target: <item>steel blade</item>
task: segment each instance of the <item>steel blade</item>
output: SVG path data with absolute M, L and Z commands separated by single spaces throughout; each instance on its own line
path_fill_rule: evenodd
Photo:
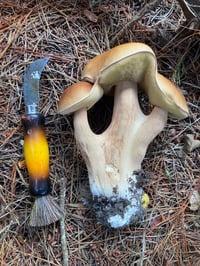
M 35 61 L 34 61 L 29 65 L 27 67 L 24 74 L 23 79 L 23 87 L 24 99 L 28 114 L 30 112 L 35 112 L 35 108 L 36 109 L 39 102 L 39 85 L 41 74 L 44 68 L 48 61 L 49 61 L 50 57 L 47 58 L 39 59 Z

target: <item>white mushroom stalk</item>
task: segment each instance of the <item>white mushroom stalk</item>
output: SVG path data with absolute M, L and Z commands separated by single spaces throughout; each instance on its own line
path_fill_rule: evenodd
M 100 222 L 114 228 L 124 227 L 132 222 L 136 222 L 143 219 L 148 198 L 145 194 L 140 184 L 145 180 L 139 180 L 145 177 L 140 176 L 141 164 L 149 144 L 164 127 L 167 119 L 167 112 L 157 107 L 155 107 L 150 115 L 144 115 L 140 108 L 138 101 L 137 85 L 133 82 L 124 81 L 119 83 L 116 87 L 115 92 L 113 115 L 111 124 L 102 134 L 97 135 L 92 132 L 88 123 L 87 112 L 86 107 L 74 113 L 74 121 L 75 137 L 87 166 L 89 178 L 90 187 L 93 197 L 93 206 Z
M 130 223 L 143 220 L 149 200 L 148 195 L 143 191 L 142 184 L 145 180 L 145 175 L 141 168 L 141 164 L 149 144 L 159 133 L 164 128 L 168 114 L 172 115 L 178 119 L 185 119 L 188 115 L 188 108 L 184 97 L 180 89 L 175 86 L 172 82 L 157 72 L 157 64 L 155 55 L 151 48 L 144 44 L 140 43 L 128 43 L 116 47 L 94 58 L 88 63 L 83 71 L 83 81 L 74 84 L 66 89 L 62 95 L 59 103 L 58 112 L 62 114 L 67 114 L 74 113 L 74 121 L 75 137 L 87 167 L 91 192 L 92 192 L 93 199 L 91 204 L 96 213 L 99 222 L 113 228 L 120 228 L 129 225 Z M 105 94 L 109 93 L 114 86 L 114 104 L 112 120 L 108 128 L 101 134 L 97 135 L 92 131 L 88 122 L 87 111 Z M 143 90 L 148 96 L 150 103 L 154 105 L 153 111 L 148 115 L 144 115 L 140 108 L 138 101 L 138 89 Z

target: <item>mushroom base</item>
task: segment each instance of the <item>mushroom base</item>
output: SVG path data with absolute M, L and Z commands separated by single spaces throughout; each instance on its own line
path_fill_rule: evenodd
M 147 182 L 148 178 L 142 170 L 134 171 L 128 181 L 128 193 L 123 197 L 119 197 L 117 191 L 113 190 L 113 194 L 111 197 L 107 197 L 104 195 L 93 195 L 92 200 L 86 201 L 84 202 L 92 208 L 96 215 L 99 223 L 111 228 L 118 229 L 122 228 L 129 225 L 133 223 L 141 222 L 143 220 L 146 213 L 146 209 L 145 208 L 146 204 L 143 197 L 145 194 L 148 199 L 148 196 L 144 192 L 142 185 Z
M 146 213 L 146 209 L 142 207 L 142 198 L 140 194 L 144 194 L 141 188 L 140 192 L 133 196 L 134 197 L 130 200 L 115 197 L 107 198 L 104 196 L 94 197 L 93 202 L 93 206 L 92 206 L 96 214 L 97 218 L 99 222 L 100 223 L 108 227 L 114 228 L 115 229 L 119 229 L 129 225 L 132 223 L 140 222 L 143 220 Z

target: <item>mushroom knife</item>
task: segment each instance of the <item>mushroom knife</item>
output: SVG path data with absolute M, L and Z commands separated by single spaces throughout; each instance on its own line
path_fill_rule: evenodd
M 50 58 L 46 58 L 42 59 L 39 59 L 31 63 L 26 69 L 23 78 L 24 79 L 23 88 L 24 99 L 26 107 L 26 112 L 22 116 L 22 123 L 24 127 L 25 134 L 24 139 L 24 153 L 26 165 L 29 175 L 29 186 L 31 195 L 37 197 L 44 196 L 50 192 L 49 165 L 49 150 L 48 145 L 44 131 L 45 119 L 43 115 L 38 112 L 39 96 L 39 87 L 40 77 L 43 70 L 45 66 Z

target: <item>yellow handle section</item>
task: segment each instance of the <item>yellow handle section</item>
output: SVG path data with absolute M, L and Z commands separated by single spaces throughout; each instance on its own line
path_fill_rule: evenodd
M 44 116 L 40 114 L 28 114 L 22 116 L 22 122 L 24 126 L 25 131 L 24 144 L 24 152 L 25 160 L 29 175 L 30 193 L 35 196 L 42 196 L 48 194 L 50 191 L 49 167 L 49 150 L 47 140 L 44 131 Z
M 39 127 L 31 129 L 29 129 L 26 134 L 24 140 L 24 153 L 26 164 L 29 174 L 30 177 L 36 179 L 41 179 L 46 178 L 49 174 L 49 150 L 47 141 L 43 130 Z

